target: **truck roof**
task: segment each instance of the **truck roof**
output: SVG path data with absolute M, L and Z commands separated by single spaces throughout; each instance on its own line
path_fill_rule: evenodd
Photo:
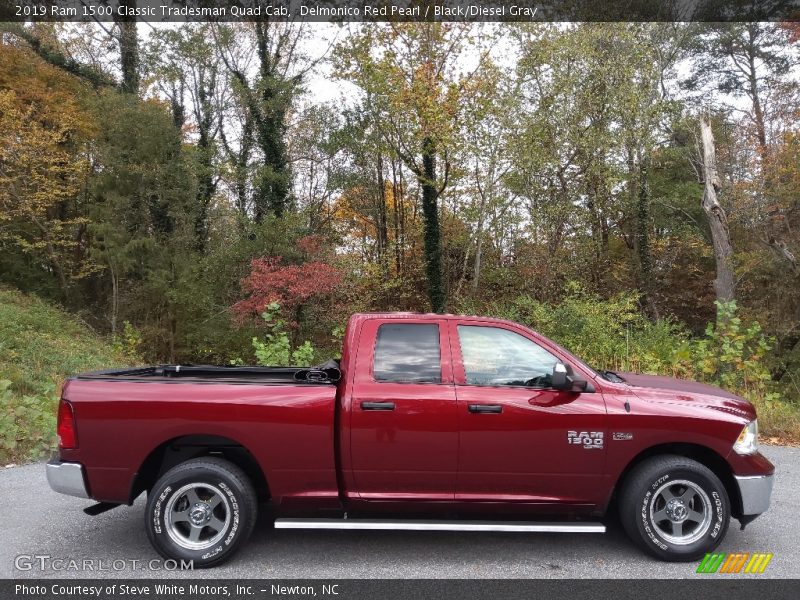
M 494 317 L 484 316 L 466 315 L 447 313 L 428 313 L 404 311 L 397 311 L 395 312 L 376 312 L 354 313 L 350 318 L 350 323 L 355 323 L 370 319 L 414 319 L 449 320 L 456 319 L 462 321 L 478 321 L 508 324 L 518 328 L 521 325 L 510 320 Z

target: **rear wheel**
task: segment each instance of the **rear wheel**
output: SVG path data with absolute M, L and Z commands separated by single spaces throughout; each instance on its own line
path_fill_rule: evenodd
M 700 463 L 682 456 L 666 455 L 649 459 L 635 467 L 626 479 L 621 493 L 620 504 L 620 519 L 627 533 L 639 546 L 660 559 L 671 561 L 686 561 L 695 560 L 712 551 L 718 546 L 726 534 L 730 518 L 730 504 L 724 485 L 712 471 Z
M 173 468 L 161 477 L 149 493 L 145 514 L 146 528 L 151 543 L 162 556 L 179 561 L 193 561 L 193 567 L 200 568 L 214 566 L 230 558 L 247 540 L 255 523 L 257 512 L 256 494 L 246 474 L 233 463 L 213 457 L 204 457 L 185 462 Z

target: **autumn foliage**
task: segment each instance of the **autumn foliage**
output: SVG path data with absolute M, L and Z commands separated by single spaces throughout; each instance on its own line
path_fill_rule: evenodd
M 298 308 L 312 300 L 320 299 L 331 295 L 342 281 L 342 274 L 333 266 L 321 261 L 312 261 L 301 264 L 284 265 L 282 256 L 257 258 L 252 260 L 250 273 L 241 282 L 242 290 L 247 296 L 233 306 L 234 313 L 241 322 L 251 317 L 259 317 L 270 303 L 277 302 L 287 314 L 293 314 Z

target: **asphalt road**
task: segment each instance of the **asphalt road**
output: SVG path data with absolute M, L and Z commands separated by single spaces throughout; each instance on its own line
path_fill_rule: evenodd
M 630 543 L 619 525 L 611 519 L 607 534 L 465 533 L 433 532 L 368 532 L 273 530 L 268 519 L 260 520 L 248 545 L 230 563 L 203 573 L 204 577 L 237 578 L 675 578 L 708 577 L 695 574 L 696 563 L 663 563 L 645 556 Z M 42 464 L 0 469 L 0 496 L 2 512 L 0 551 L 0 578 L 123 577 L 188 577 L 190 572 L 150 571 L 148 563 L 158 556 L 149 544 L 143 526 L 143 497 L 132 507 L 121 507 L 96 517 L 89 517 L 80 510 L 92 502 L 52 493 L 47 484 Z M 771 552 L 775 555 L 762 577 L 800 578 L 800 448 L 770 447 L 761 449 L 778 467 L 771 509 L 741 532 L 734 520 L 719 552 Z M 93 562 L 96 571 L 39 569 L 35 564 L 29 571 L 15 568 L 19 556 L 48 555 L 53 558 Z

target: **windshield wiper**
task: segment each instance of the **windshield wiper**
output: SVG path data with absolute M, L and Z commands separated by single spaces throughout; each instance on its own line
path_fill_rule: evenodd
M 624 383 L 627 381 L 617 373 L 609 370 L 601 371 L 600 370 L 600 374 L 607 380 L 616 383 Z

